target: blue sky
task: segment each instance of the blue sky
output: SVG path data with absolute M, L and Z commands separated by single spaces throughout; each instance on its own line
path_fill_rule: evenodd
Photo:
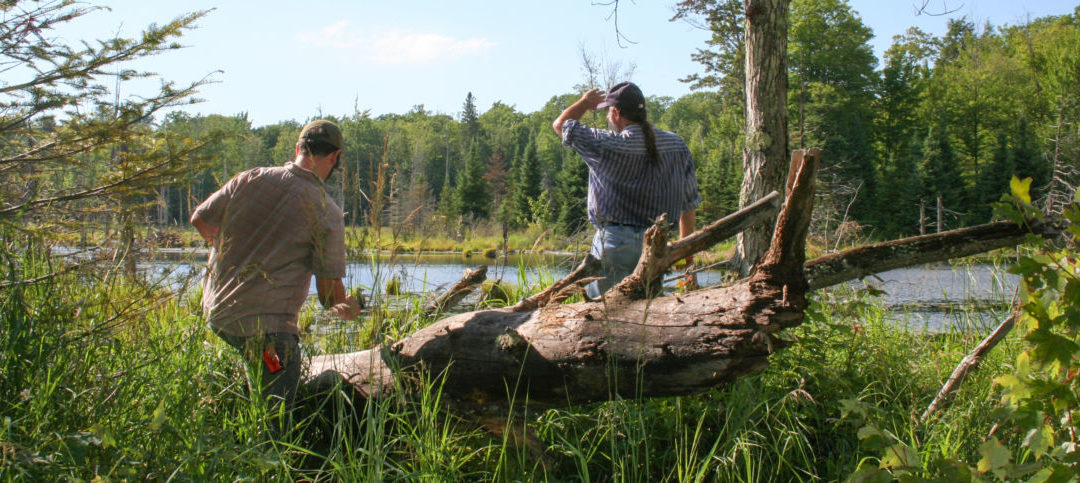
M 581 58 L 583 51 L 608 66 L 634 67 L 632 78 L 649 95 L 681 96 L 691 91 L 677 79 L 701 70 L 689 57 L 709 36 L 684 22 L 670 22 L 673 0 L 621 0 L 617 27 L 631 42 L 618 43 L 611 9 L 599 0 L 491 1 L 297 1 L 107 0 L 99 3 L 112 11 L 95 13 L 76 22 L 77 27 L 59 33 L 70 40 L 134 36 L 152 22 L 162 23 L 192 10 L 215 9 L 181 40 L 188 47 L 127 68 L 149 69 L 181 84 L 210 76 L 215 82 L 199 92 L 205 102 L 187 108 L 191 113 L 247 114 L 255 127 L 288 119 L 302 121 L 319 114 L 348 115 L 357 109 L 375 114 L 406 112 L 420 103 L 428 110 L 458 116 L 467 93 L 472 92 L 482 113 L 496 100 L 528 113 L 539 109 L 554 95 L 570 92 L 585 80 Z M 1060 0 L 930 0 L 931 10 L 956 9 L 948 16 L 915 15 L 916 0 L 849 0 L 875 34 L 874 51 L 880 56 L 892 38 L 912 25 L 940 36 L 948 18 L 966 15 L 978 25 L 988 22 L 998 25 L 1023 23 L 1025 18 L 1072 13 L 1077 2 Z M 135 93 L 146 87 L 136 83 L 122 88 Z

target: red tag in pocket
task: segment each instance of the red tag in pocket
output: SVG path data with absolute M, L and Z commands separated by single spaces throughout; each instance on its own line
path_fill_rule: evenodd
M 273 346 L 266 348 L 262 356 L 265 364 L 271 374 L 278 372 L 282 369 L 279 358 Z

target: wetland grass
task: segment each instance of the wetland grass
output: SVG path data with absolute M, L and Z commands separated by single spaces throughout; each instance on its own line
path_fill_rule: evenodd
M 806 322 L 786 335 L 795 343 L 774 356 L 767 370 L 694 397 L 615 401 L 512 416 L 498 436 L 443 410 L 438 374 L 413 381 L 421 389 L 375 402 L 352 397 L 350 389 L 339 385 L 298 408 L 289 431 L 275 436 L 266 404 L 248 394 L 239 357 L 204 328 L 196 292 L 179 298 L 165 290 L 108 274 L 79 270 L 27 284 L 16 283 L 55 272 L 44 249 L 27 250 L 17 259 L 4 260 L 0 344 L 0 479 L 117 479 L 232 480 L 239 479 L 495 481 L 791 481 L 844 479 L 864 461 L 876 461 L 882 454 L 861 437 L 869 425 L 913 449 L 921 460 L 949 457 L 975 462 L 982 439 L 992 425 L 996 398 L 990 379 L 1008 370 L 1018 346 L 1012 338 L 1001 345 L 963 387 L 952 404 L 928 425 L 915 422 L 954 366 L 983 335 L 955 329 L 931 335 L 910 332 L 885 322 L 885 309 L 871 299 L 852 300 L 832 292 L 819 293 Z M 367 288 L 372 308 L 353 326 L 307 334 L 301 340 L 307 355 L 356 350 L 405 335 L 430 322 L 421 314 L 418 302 L 388 308 L 379 283 Z M 532 429 L 546 448 L 541 458 L 513 440 L 513 429 Z M 550 283 L 542 272 L 536 287 L 522 279 L 503 289 L 512 300 Z M 302 317 L 317 319 L 318 310 L 309 303 Z

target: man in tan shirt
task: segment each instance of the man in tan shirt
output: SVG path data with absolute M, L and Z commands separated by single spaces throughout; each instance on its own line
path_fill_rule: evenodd
M 343 212 L 326 192 L 323 184 L 335 168 L 343 150 L 343 137 L 338 127 L 329 121 L 315 120 L 304 127 L 296 144 L 294 161 L 281 167 L 259 167 L 240 173 L 200 204 L 192 215 L 191 222 L 212 248 L 202 298 L 204 313 L 213 332 L 241 352 L 248 366 L 249 384 L 259 387 L 265 398 L 272 395 L 272 405 L 284 400 L 286 409 L 291 408 L 299 381 L 301 360 L 298 344 L 298 314 L 309 293 L 311 277 L 315 276 L 319 301 L 338 317 L 351 320 L 359 314 L 358 300 L 346 294 L 342 279 L 345 273 Z

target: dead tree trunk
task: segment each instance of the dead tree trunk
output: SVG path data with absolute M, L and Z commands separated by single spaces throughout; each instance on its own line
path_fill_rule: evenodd
M 779 331 L 802 322 L 807 285 L 803 272 L 804 241 L 812 204 L 817 153 L 795 153 L 787 197 L 778 219 L 772 245 L 753 274 L 737 284 L 652 299 L 644 298 L 641 288 L 655 272 L 663 273 L 665 260 L 677 260 L 692 242 L 662 250 L 645 250 L 636 273 L 612 289 L 600 301 L 544 306 L 535 311 L 489 310 L 455 315 L 439 321 L 402 340 L 366 351 L 315 357 L 308 368 L 311 376 L 330 370 L 338 372 L 367 396 L 374 397 L 396 390 L 409 390 L 403 385 L 422 370 L 442 378 L 442 399 L 462 414 L 504 413 L 509 406 L 552 407 L 607 400 L 617 396 L 631 398 L 694 394 L 765 368 L 769 354 L 786 344 L 775 336 Z M 653 248 L 662 240 L 653 229 Z
M 1020 313 L 1016 308 L 1014 299 L 1014 310 L 1009 317 L 1000 323 L 973 351 L 963 358 L 930 404 L 918 420 L 924 424 L 941 408 L 950 402 L 954 393 L 958 390 L 968 374 L 978 366 L 984 358 L 1013 328 Z

